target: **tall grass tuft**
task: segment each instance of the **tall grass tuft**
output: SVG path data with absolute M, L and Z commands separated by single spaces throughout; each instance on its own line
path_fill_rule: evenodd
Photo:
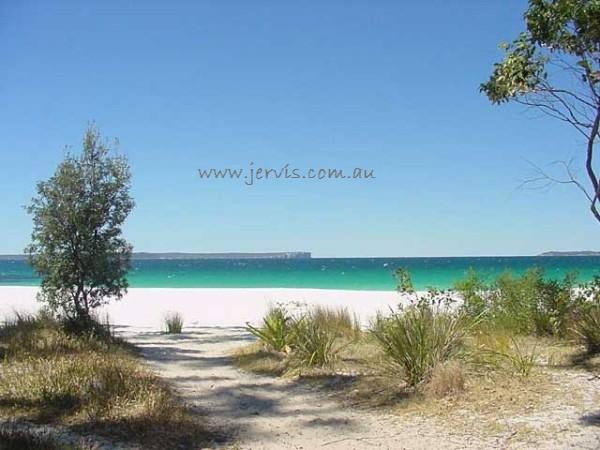
M 180 313 L 176 312 L 170 312 L 165 315 L 164 320 L 164 331 L 169 334 L 180 334 L 182 331 L 184 322 L 183 317 Z
M 310 311 L 310 320 L 321 329 L 328 329 L 336 333 L 337 337 L 342 337 L 357 338 L 361 332 L 360 322 L 357 316 L 350 313 L 347 307 L 342 306 L 335 308 L 316 305 Z
M 292 316 L 283 305 L 271 306 L 264 317 L 260 328 L 247 324 L 247 330 L 258 338 L 265 347 L 274 351 L 287 354 L 291 363 L 298 368 L 319 367 L 331 364 L 336 358 L 342 346 L 338 344 L 337 340 L 354 340 L 358 338 L 361 331 L 358 319 L 352 316 L 347 309 L 342 307 L 336 309 L 320 306 L 316 306 Z
M 508 366 L 507 369 L 524 377 L 526 377 L 530 375 L 537 362 L 539 354 L 535 345 L 528 345 L 527 338 L 517 338 L 508 331 L 496 330 L 477 330 L 479 331 L 471 336 L 474 342 L 474 349 L 470 355 L 471 362 L 476 365 L 489 368 L 498 369 Z
M 600 305 L 593 305 L 586 310 L 576 322 L 573 329 L 578 341 L 585 346 L 586 350 L 590 354 L 596 354 L 600 353 Z
M 439 364 L 448 361 L 459 353 L 463 342 L 464 334 L 464 325 L 459 317 L 448 312 L 436 311 L 426 306 L 412 306 L 386 317 L 378 316 L 371 327 L 371 332 L 378 342 L 391 362 L 400 369 L 405 382 L 412 387 L 416 387 L 430 378 L 433 369 Z
M 247 330 L 259 339 L 265 347 L 278 352 L 288 352 L 294 330 L 292 323 L 292 318 L 284 306 L 278 305 L 276 306 L 270 306 L 262 322 L 262 326 L 259 328 L 253 326 L 248 323 L 246 325 Z
M 299 367 L 322 367 L 330 364 L 337 359 L 341 346 L 336 345 L 336 340 L 339 330 L 339 323 L 335 322 L 331 323 L 326 320 L 327 313 L 324 314 L 323 308 L 310 310 L 294 322 L 294 327 L 295 331 L 292 343 L 293 351 L 293 359 Z
M 537 357 L 536 348 L 527 349 L 525 345 L 519 342 L 513 337 L 511 337 L 511 341 L 512 345 L 509 351 L 503 355 L 509 360 L 512 367 L 516 373 L 524 377 L 528 377 L 531 373 L 536 363 Z

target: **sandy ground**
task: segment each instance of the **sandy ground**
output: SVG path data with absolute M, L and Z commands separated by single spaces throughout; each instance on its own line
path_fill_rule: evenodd
M 390 449 L 427 449 L 440 448 L 441 442 L 445 448 L 483 448 L 497 446 L 498 440 L 481 441 L 467 436 L 453 436 L 445 430 L 430 423 L 424 428 L 417 420 L 400 422 L 398 417 L 368 411 L 343 408 L 338 402 L 317 391 L 288 380 L 252 375 L 236 369 L 228 356 L 233 349 L 249 342 L 254 338 L 241 328 L 232 327 L 199 327 L 178 336 L 170 336 L 151 331 L 125 329 L 123 334 L 131 341 L 142 347 L 145 358 L 160 374 L 173 383 L 185 399 L 207 415 L 213 427 L 230 432 L 237 437 L 240 449 L 342 449 L 346 450 L 371 448 Z
M 456 430 L 431 418 L 420 417 L 408 418 L 366 409 L 347 408 L 325 393 L 290 380 L 255 375 L 244 372 L 234 367 L 229 356 L 232 350 L 254 339 L 241 327 L 190 327 L 184 334 L 171 336 L 148 330 L 125 328 L 119 329 L 127 338 L 141 347 L 148 363 L 173 384 L 186 400 L 208 416 L 211 426 L 229 433 L 237 439 L 234 448 L 261 450 L 292 449 L 360 450 L 369 448 L 386 449 L 530 449 L 600 449 L 600 429 L 593 414 L 587 416 L 589 424 L 581 416 L 598 409 L 598 405 L 589 402 L 600 387 L 600 382 L 589 383 L 587 375 L 573 381 L 574 388 L 581 388 L 589 397 L 583 410 L 552 405 L 548 410 L 513 419 L 513 425 L 495 436 L 479 437 Z M 523 425 L 540 428 L 523 439 L 516 439 L 517 429 L 522 429 Z
M 481 433 L 468 434 L 431 418 L 420 417 L 408 418 L 366 409 L 347 408 L 323 392 L 289 380 L 254 375 L 238 370 L 229 357 L 233 349 L 252 341 L 253 337 L 241 327 L 247 321 L 257 322 L 270 303 L 277 301 L 344 305 L 359 314 L 363 324 L 378 310 L 384 310 L 398 303 L 399 297 L 394 292 L 340 291 L 296 289 L 133 289 L 121 302 L 114 303 L 105 309 L 119 333 L 141 347 L 148 364 L 169 380 L 188 402 L 207 416 L 212 427 L 226 432 L 236 439 L 232 448 L 251 449 L 385 449 L 435 449 L 528 448 L 561 449 L 573 448 L 600 449 L 600 405 L 594 403 L 600 388 L 600 380 L 590 380 L 588 373 L 573 378 L 567 388 L 581 391 L 585 400 L 578 408 L 562 406 L 559 399 L 543 411 L 526 416 L 512 418 L 515 426 L 494 436 L 480 437 Z M 34 299 L 36 288 L 2 287 L 0 291 L 0 319 L 14 310 L 34 312 L 39 306 Z M 180 311 L 187 322 L 183 334 L 169 336 L 159 332 L 162 319 L 166 311 Z M 517 439 L 515 430 L 525 424 L 534 430 L 525 440 Z
M 112 324 L 160 329 L 165 313 L 173 311 L 179 312 L 184 316 L 186 324 L 197 326 L 241 326 L 248 322 L 258 322 L 270 304 L 281 302 L 288 303 L 295 302 L 336 306 L 346 306 L 357 315 L 364 324 L 378 311 L 387 311 L 390 306 L 395 306 L 403 299 L 394 291 L 361 291 L 339 290 L 302 289 L 252 288 L 131 288 L 122 300 L 113 302 L 98 311 L 100 316 L 107 313 Z M 34 300 L 38 289 L 34 287 L 0 287 L 0 318 L 10 316 L 14 311 L 25 312 L 36 312 L 40 305 Z

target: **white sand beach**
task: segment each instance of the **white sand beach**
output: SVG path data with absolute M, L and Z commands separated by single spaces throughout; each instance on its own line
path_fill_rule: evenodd
M 594 425 L 600 380 L 583 372 L 557 377 L 555 383 L 561 386 L 562 394 L 541 409 L 532 409 L 524 414 L 496 418 L 503 430 L 491 434 L 484 425 L 471 432 L 449 426 L 438 418 L 421 415 L 399 417 L 387 409 L 375 410 L 343 404 L 325 392 L 293 380 L 254 375 L 234 366 L 231 352 L 255 339 L 242 326 L 246 321 L 257 322 L 271 302 L 299 302 L 334 306 L 343 305 L 358 315 L 363 325 L 378 311 L 384 311 L 400 302 L 402 297 L 395 292 L 299 289 L 131 289 L 124 299 L 104 308 L 117 332 L 139 347 L 147 364 L 171 384 L 188 404 L 206 416 L 211 428 L 224 431 L 236 439 L 234 448 L 271 450 L 323 448 L 337 450 L 360 449 L 373 446 L 382 449 L 427 449 L 444 447 L 450 449 L 509 448 L 534 449 L 600 448 L 600 435 Z M 40 307 L 35 298 L 37 287 L 1 287 L 0 292 L 0 319 L 16 311 L 33 313 Z M 166 335 L 160 331 L 162 318 L 167 311 L 179 311 L 185 319 L 183 335 Z M 564 405 L 563 397 L 575 393 L 578 400 Z M 537 430 L 534 434 L 523 432 L 524 427 Z M 479 423 L 479 416 L 468 418 Z M 482 416 L 481 424 L 490 419 Z
M 182 314 L 186 325 L 195 326 L 241 326 L 248 322 L 254 323 L 259 321 L 270 304 L 278 302 L 295 302 L 333 306 L 345 306 L 359 317 L 361 323 L 366 325 L 369 319 L 378 311 L 386 311 L 397 304 L 402 300 L 399 294 L 393 291 L 363 291 L 307 289 L 247 288 L 131 288 L 122 300 L 113 302 L 97 311 L 102 316 L 107 312 L 111 324 L 160 329 L 165 312 L 176 311 Z M 6 287 L 0 287 L 0 318 L 10 315 L 15 311 L 32 313 L 38 310 L 40 305 L 36 300 L 37 287 Z

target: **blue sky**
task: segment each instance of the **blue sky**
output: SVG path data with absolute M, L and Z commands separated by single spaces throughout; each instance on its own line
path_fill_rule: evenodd
M 570 128 L 516 106 L 493 107 L 477 89 L 501 55 L 496 45 L 520 32 L 526 2 L 479 0 L 413 2 L 361 1 L 283 2 L 277 1 L 103 2 L 37 2 L 0 0 L 0 192 L 0 253 L 20 252 L 28 241 L 32 222 L 21 207 L 33 196 L 35 181 L 49 177 L 69 144 L 77 151 L 87 122 L 94 119 L 104 136 L 120 138 L 120 150 L 131 160 L 136 207 L 126 226 L 126 234 L 138 251 L 256 251 L 307 250 L 318 256 L 421 256 L 530 254 L 553 249 L 596 249 L 597 227 L 579 193 L 563 186 L 544 192 L 517 189 L 520 180 L 531 172 L 525 159 L 541 164 L 580 155 L 581 140 Z M 258 166 L 277 167 L 287 163 L 295 167 L 373 168 L 376 179 L 365 181 L 266 181 L 250 187 L 236 181 L 200 180 L 197 168 L 247 167 L 251 160 Z

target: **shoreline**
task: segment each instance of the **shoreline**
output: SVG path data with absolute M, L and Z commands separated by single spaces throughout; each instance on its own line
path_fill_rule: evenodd
M 130 288 L 122 300 L 114 301 L 96 310 L 101 319 L 107 314 L 111 325 L 123 327 L 140 327 L 160 330 L 165 313 L 175 311 L 182 313 L 184 320 L 184 327 L 220 327 L 245 326 L 246 322 L 259 323 L 269 305 L 279 302 L 288 303 L 296 302 L 333 307 L 347 307 L 350 313 L 356 314 L 364 327 L 378 311 L 386 311 L 402 302 L 404 297 L 395 291 L 380 291 L 296 288 Z M 38 311 L 41 305 L 35 297 L 39 288 L 31 286 L 0 286 L 0 318 L 11 317 L 15 312 L 32 313 Z

